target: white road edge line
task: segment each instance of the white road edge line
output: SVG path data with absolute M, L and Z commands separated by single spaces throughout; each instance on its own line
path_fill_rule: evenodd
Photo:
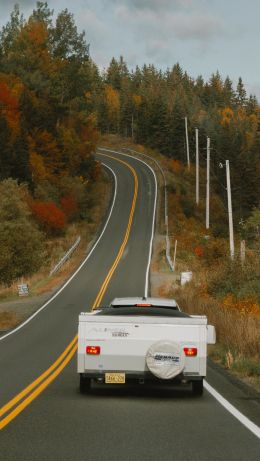
M 157 204 L 157 190 L 158 192 L 157 179 L 154 170 L 144 161 L 131 155 L 116 151 L 111 149 L 100 147 L 99 150 L 103 150 L 114 153 L 134 159 L 146 165 L 153 175 L 155 183 L 155 193 L 154 206 L 153 213 L 152 230 L 149 247 L 149 251 L 148 262 L 146 271 L 144 296 L 147 297 L 148 295 L 148 290 L 149 280 L 148 282 L 150 268 L 152 253 L 152 249 L 154 236 L 155 220 Z
M 238 410 L 211 386 L 208 382 L 204 380 L 204 387 L 222 406 L 245 426 L 249 430 L 260 439 L 260 428 L 250 420 Z M 100 150 L 104 150 L 112 152 L 117 153 L 124 156 L 131 157 L 143 163 L 152 171 L 155 178 L 156 190 L 155 200 L 155 204 L 156 206 L 157 195 L 157 181 L 155 173 L 153 169 L 145 162 L 133 156 L 109 149 L 103 148 L 99 148 Z M 153 220 L 152 238 L 150 244 L 150 252 L 146 275 L 145 296 L 147 296 L 148 284 L 148 276 L 150 267 L 152 246 L 152 242 L 154 234 L 154 222 Z M 156 207 L 155 205 L 154 210 L 154 220 L 155 218 L 155 213 Z
M 259 438 L 260 438 L 260 428 L 250 420 L 238 410 L 227 400 L 211 386 L 208 382 L 204 380 L 204 387 L 219 403 L 237 419 L 248 429 L 255 435 Z
M 27 324 L 35 317 L 55 299 L 71 281 L 77 274 L 90 257 L 100 241 L 106 229 L 108 224 L 114 207 L 115 201 L 117 194 L 117 179 L 116 175 L 112 169 L 105 164 L 103 162 L 102 164 L 111 171 L 114 177 L 114 183 L 115 185 L 112 205 L 106 222 L 102 231 L 98 239 L 92 248 L 90 252 L 78 268 L 67 281 L 50 299 L 25 321 L 17 327 L 11 331 L 1 337 L 0 336 L 0 341 L 4 340 L 4 339 L 20 330 L 22 328 Z

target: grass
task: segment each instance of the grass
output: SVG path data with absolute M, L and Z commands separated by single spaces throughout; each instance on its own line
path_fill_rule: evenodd
M 19 317 L 13 312 L 3 312 L 1 313 L 0 314 L 0 330 L 4 331 L 9 329 L 15 327 L 20 321 Z
M 231 350 L 227 347 L 222 344 L 218 344 L 213 347 L 211 345 L 209 348 L 209 355 L 212 360 L 224 368 L 247 384 L 251 385 L 260 393 L 260 363 L 258 358 L 247 357 L 243 355 L 239 354 L 234 350 Z

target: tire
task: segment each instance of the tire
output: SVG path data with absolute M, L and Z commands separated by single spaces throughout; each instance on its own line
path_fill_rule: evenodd
M 181 373 L 184 367 L 185 362 L 185 358 L 184 353 L 182 349 L 179 344 L 169 340 L 165 340 L 163 341 L 159 341 L 151 345 L 147 352 L 146 357 L 146 363 L 148 368 L 152 374 L 158 378 L 166 380 L 172 379 Z
M 192 381 L 192 392 L 194 396 L 198 396 L 198 397 L 203 395 L 203 379 L 200 380 Z
M 81 373 L 80 378 L 80 386 L 79 384 L 80 393 L 84 394 L 90 391 L 91 384 L 91 380 L 92 379 L 84 377 Z

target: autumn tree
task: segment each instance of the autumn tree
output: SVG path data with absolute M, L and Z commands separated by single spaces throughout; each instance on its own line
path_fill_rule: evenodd
M 10 285 L 14 281 L 20 277 L 30 275 L 42 265 L 44 259 L 43 242 L 42 235 L 33 221 L 31 215 L 27 202 L 28 192 L 26 186 L 22 185 L 19 186 L 17 182 L 11 179 L 0 182 L 0 243 L 1 247 L 0 258 L 0 282 L 6 285 Z
M 120 103 L 119 94 L 117 90 L 115 89 L 110 85 L 106 85 L 105 88 L 105 100 L 107 112 L 107 123 L 108 131 L 116 132 L 119 128 L 119 117 Z

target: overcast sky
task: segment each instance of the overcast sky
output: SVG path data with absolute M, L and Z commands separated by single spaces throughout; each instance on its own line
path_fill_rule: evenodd
M 87 41 L 90 45 L 90 53 L 92 58 L 101 69 L 107 67 L 112 57 L 118 58 L 122 54 L 130 69 L 146 64 L 151 63 L 162 69 L 171 68 L 177 61 L 192 77 L 196 77 L 200 74 L 207 80 L 214 71 L 218 70 L 224 79 L 228 74 L 236 86 L 239 75 L 241 76 L 249 92 L 255 93 L 260 101 L 260 0 L 72 0 L 49 0 L 48 5 L 56 13 L 65 8 L 74 14 L 79 31 L 85 30 Z M 0 26 L 4 25 L 7 21 L 14 4 L 18 3 L 26 18 L 31 12 L 37 1 L 31 0 L 0 0 Z

